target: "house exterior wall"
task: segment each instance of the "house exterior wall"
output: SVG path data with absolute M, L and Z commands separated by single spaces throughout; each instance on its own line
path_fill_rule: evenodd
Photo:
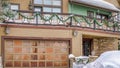
M 93 50 L 96 56 L 98 56 L 102 53 L 106 51 L 108 51 L 117 50 L 118 48 L 118 43 L 117 45 L 118 39 L 116 38 L 98 38 L 93 40 L 95 41 L 93 42 L 94 44 L 93 43 L 94 49 Z
M 49 38 L 68 38 L 72 39 L 72 53 L 76 56 L 82 55 L 82 39 L 85 38 L 91 38 L 96 39 L 94 42 L 94 45 L 92 46 L 98 46 L 100 47 L 105 46 L 102 48 L 106 47 L 106 48 L 104 51 L 104 49 L 100 51 L 100 53 L 95 53 L 97 54 L 95 55 L 100 55 L 100 54 L 101 52 L 106 51 L 111 49 L 112 50 L 116 50 L 118 49 L 117 45 L 117 41 L 114 41 L 120 36 L 118 35 L 113 35 L 108 33 L 108 34 L 100 32 L 84 31 L 84 29 L 82 30 L 77 29 L 61 28 L 55 28 L 55 27 L 53 28 L 49 27 L 51 28 L 45 27 L 47 28 L 38 27 L 34 26 L 34 28 L 30 28 L 24 27 L 22 28 L 18 26 L 19 27 L 11 27 L 10 25 L 9 29 L 10 27 L 10 32 L 9 34 L 5 34 L 5 30 L 6 26 L 2 26 L 1 28 L 0 26 L 0 30 L 1 34 L 0 32 L 0 37 L 5 36 L 9 36 L 13 37 L 11 36 L 20 37 L 34 37 Z M 76 30 L 78 31 L 78 35 L 76 36 L 77 37 L 73 36 L 73 31 Z M 100 39 L 98 38 L 104 39 L 104 37 L 106 42 L 101 43 L 99 40 L 96 40 L 98 39 Z M 95 48 L 95 50 L 98 50 L 95 52 L 99 51 L 99 50 Z M 108 46 L 113 46 L 109 48 Z M 106 37 L 108 38 L 105 38 Z M 102 44 L 99 44 L 100 43 Z
M 29 10 L 29 4 L 30 0 L 22 0 L 24 1 L 18 0 L 10 0 L 10 3 L 13 4 L 19 4 L 20 6 L 20 10 Z
M 10 27 L 10 34 L 8 34 L 6 35 L 4 32 L 5 27 L 1 27 L 1 32 L 0 30 L 1 34 L 0 32 L 1 36 L 0 37 L 4 36 L 9 36 L 24 37 L 36 37 L 40 38 L 38 37 L 45 38 L 64 38 L 62 39 L 68 38 L 72 39 L 72 46 L 73 44 L 72 49 L 72 53 L 76 55 L 77 56 L 82 55 L 81 49 L 83 48 L 79 45 L 82 45 L 82 42 L 79 40 L 82 40 L 82 35 L 80 32 L 77 37 L 73 37 L 72 34 L 72 30 L 57 29 L 46 29 L 32 28 L 14 28 Z
M 29 7 L 30 1 L 34 1 L 32 0 L 23 0 L 25 1 L 17 0 L 10 0 L 10 3 L 16 4 L 20 4 L 20 10 L 29 10 Z M 63 8 L 62 12 L 64 13 L 68 13 L 68 2 L 70 1 L 66 0 L 61 0 L 63 1 L 62 4 L 62 10 Z
M 47 26 L 31 25 L 27 25 L 21 24 L 23 25 L 16 24 L 18 25 L 14 24 L 15 25 L 4 24 L 2 25 L 1 23 L 0 28 L 0 39 L 1 37 L 0 41 L 1 45 L 0 43 L 0 51 L 4 48 L 2 48 L 3 44 L 1 44 L 5 41 L 1 38 L 6 37 L 22 37 L 23 39 L 26 38 L 44 38 L 51 39 L 49 38 L 58 39 L 58 38 L 65 39 L 70 39 L 71 41 L 71 53 L 75 55 L 76 56 L 84 55 L 83 54 L 83 38 L 88 38 L 93 39 L 93 43 L 92 45 L 93 49 L 92 52 L 94 52 L 93 56 L 98 56 L 102 53 L 106 51 L 115 50 L 119 49 L 118 48 L 118 39 L 120 38 L 120 34 L 118 33 L 104 31 L 98 30 L 88 29 L 76 27 L 75 28 L 73 27 L 68 27 L 64 26 L 66 27 L 54 26 Z M 80 5 L 75 4 L 73 5 L 74 6 L 70 5 L 68 1 L 70 0 L 63 0 L 62 6 L 63 12 L 64 13 L 69 13 L 67 12 L 72 13 L 70 12 L 74 13 L 87 16 L 87 10 L 94 11 L 95 14 L 98 10 L 92 8 L 84 7 Z M 31 0 L 22 0 L 24 1 L 18 0 L 11 0 L 10 2 L 14 4 L 20 4 L 20 10 L 29 10 L 29 1 Z M 111 14 L 111 12 L 107 12 L 107 11 L 100 10 L 99 12 L 105 14 L 109 14 L 107 15 Z M 10 30 L 11 31 L 7 34 L 5 33 L 5 29 L 7 26 Z M 77 31 L 77 36 L 74 36 L 73 33 L 75 31 Z M 1 52 L 0 52 L 0 55 L 4 54 Z M 72 6 L 72 10 L 71 11 L 71 6 Z M 81 8 L 83 9 L 80 9 Z
M 68 13 L 68 8 L 69 0 L 62 0 L 63 2 L 63 7 L 62 5 L 63 11 L 63 13 Z

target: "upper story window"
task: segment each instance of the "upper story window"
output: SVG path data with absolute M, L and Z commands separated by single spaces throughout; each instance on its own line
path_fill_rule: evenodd
M 61 8 L 62 4 L 61 6 L 62 0 L 34 0 L 34 11 L 45 12 L 52 12 L 61 13 Z
M 11 10 L 19 10 L 19 4 L 11 4 L 10 7 Z M 18 19 L 19 17 L 18 13 L 16 16 L 15 14 L 15 19 Z
M 43 11 L 42 10 L 42 8 L 40 7 L 34 7 L 34 11 L 39 12 Z
M 88 11 L 87 14 L 88 17 L 93 18 L 94 16 L 94 12 L 92 11 Z
M 115 21 L 120 21 L 120 13 L 115 13 L 113 14 L 115 15 L 110 18 Z
M 34 0 L 34 4 L 41 4 L 48 5 L 52 5 L 61 6 L 61 0 Z
M 34 4 L 42 4 L 42 0 L 34 0 Z
M 19 10 L 19 5 L 17 4 L 11 4 L 10 9 L 13 10 Z
M 96 18 L 99 19 L 108 19 L 108 15 L 100 14 L 96 14 Z
M 120 13 L 117 13 L 117 21 L 120 21 Z
M 52 0 L 43 0 L 43 4 L 46 5 L 52 5 Z

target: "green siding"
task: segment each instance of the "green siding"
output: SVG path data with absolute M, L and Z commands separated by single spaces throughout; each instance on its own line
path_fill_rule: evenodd
M 69 4 L 69 13 L 72 13 L 82 15 L 87 16 L 87 11 L 93 11 L 95 15 L 97 12 L 107 15 L 110 15 L 112 13 L 107 11 L 101 10 L 98 11 L 98 9 L 88 7 L 76 4 L 72 3 L 72 4 L 73 5 Z
M 81 6 L 77 5 L 73 4 L 75 5 L 69 5 L 70 10 L 68 11 L 71 13 L 80 14 L 81 15 L 85 15 L 86 17 L 87 13 L 86 15 L 87 12 L 85 8 Z

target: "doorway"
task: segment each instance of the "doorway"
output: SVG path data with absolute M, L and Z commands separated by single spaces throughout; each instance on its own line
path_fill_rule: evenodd
M 92 49 L 92 45 L 93 39 L 85 38 L 83 38 L 83 54 L 84 56 L 88 56 L 91 55 L 91 52 L 93 48 Z

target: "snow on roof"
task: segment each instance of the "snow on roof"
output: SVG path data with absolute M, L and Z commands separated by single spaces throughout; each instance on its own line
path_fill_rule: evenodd
M 114 6 L 114 5 L 103 0 L 72 0 L 70 1 L 75 2 L 85 4 L 92 6 L 94 6 L 105 9 L 111 10 L 116 12 L 120 12 L 120 10 Z

